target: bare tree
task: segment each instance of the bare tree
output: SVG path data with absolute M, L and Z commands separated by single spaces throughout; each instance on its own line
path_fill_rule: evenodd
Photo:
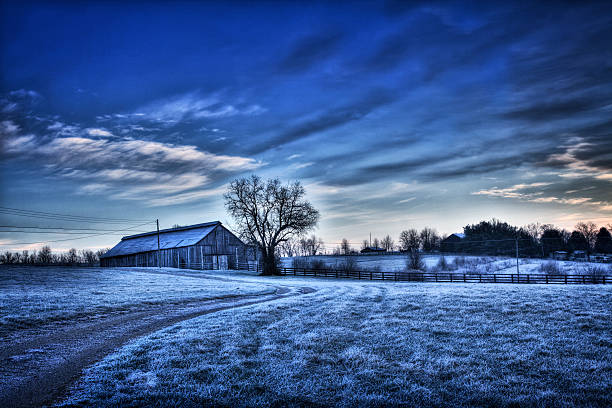
M 90 266 L 93 266 L 98 260 L 98 259 L 95 252 L 91 250 L 87 249 L 85 250 L 81 250 L 81 255 L 82 260 Z
M 590 254 L 594 247 L 596 240 L 598 229 L 595 223 L 591 222 L 580 222 L 576 224 L 575 229 L 584 235 L 587 241 L 588 247 L 588 253 Z
M 378 248 L 380 247 L 380 243 L 379 239 L 375 237 L 373 241 L 373 247 Z
M 437 248 L 439 244 L 440 238 L 436 230 L 428 227 L 425 227 L 420 233 L 420 237 L 422 245 L 423 251 L 431 251 Z
M 49 246 L 43 246 L 39 252 L 38 251 L 38 256 L 37 261 L 42 264 L 48 264 L 52 263 L 53 259 L 53 255 Z
M 8 251 L 7 250 L 4 254 L 3 259 L 3 263 L 8 264 L 13 264 L 15 260 L 14 259 L 14 255 L 12 252 Z
M 312 256 L 316 255 L 319 251 L 323 249 L 324 243 L 322 239 L 317 237 L 313 234 L 308 238 L 304 238 L 300 239 L 299 244 L 302 255 L 308 256 Z
M 294 236 L 303 234 L 316 226 L 319 218 L 319 213 L 310 202 L 304 200 L 305 190 L 299 182 L 282 185 L 279 179 L 271 179 L 264 182 L 260 177 L 254 175 L 250 177 L 237 179 L 231 182 L 227 192 L 224 196 L 226 209 L 237 223 L 239 235 L 248 242 L 255 244 L 259 247 L 263 258 L 263 275 L 278 274 L 275 257 L 277 246 Z
M 351 250 L 349 242 L 346 238 L 343 238 L 341 244 L 341 252 L 345 255 L 351 254 L 350 253 Z
M 67 263 L 71 264 L 72 265 L 76 264 L 79 262 L 79 258 L 77 252 L 78 251 L 74 248 L 72 248 L 68 251 L 67 256 Z
M 361 249 L 365 249 L 369 247 L 369 239 L 368 241 L 367 239 L 362 241 L 362 245 Z
M 405 230 L 400 233 L 400 246 L 402 250 L 407 251 L 414 249 L 419 249 L 421 243 L 421 239 L 417 230 L 415 229 L 408 229 L 410 230 Z
M 382 248 L 383 248 L 387 251 L 389 251 L 393 250 L 394 244 L 394 242 L 390 235 L 386 235 L 381 242 Z

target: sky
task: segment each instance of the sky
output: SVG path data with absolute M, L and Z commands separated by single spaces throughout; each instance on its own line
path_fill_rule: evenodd
M 577 221 L 612 223 L 612 6 L 609 2 L 422 2 L 201 2 L 1 2 L 0 10 L 0 207 L 126 221 L 92 224 L 90 218 L 69 220 L 32 218 L 0 212 L 1 225 L 16 226 L 106 228 L 110 234 L 91 236 L 0 232 L 0 247 L 10 249 L 39 248 L 44 240 L 54 249 L 111 247 L 128 230 L 151 230 L 155 224 L 135 227 L 139 222 L 159 219 L 161 228 L 218 220 L 232 227 L 221 198 L 231 180 L 250 174 L 300 181 L 322 217 L 315 232 L 332 248 L 344 237 L 358 245 L 365 238 L 389 234 L 396 239 L 402 229 L 430 226 L 442 233 L 460 232 L 465 225 L 494 217 L 520 226 L 536 221 L 571 228 Z

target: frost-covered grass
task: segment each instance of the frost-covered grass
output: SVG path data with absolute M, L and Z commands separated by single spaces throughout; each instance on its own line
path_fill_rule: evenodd
M 64 404 L 98 406 L 291 406 L 296 405 L 372 406 L 395 405 L 418 406 L 612 406 L 612 321 L 610 314 L 612 289 L 608 286 L 565 286 L 429 284 L 408 284 L 266 278 L 266 282 L 293 282 L 318 289 L 316 293 L 200 317 L 133 341 L 89 370 Z M 256 281 L 265 279 L 245 276 L 245 280 Z
M 215 297 L 231 294 L 254 293 L 264 291 L 266 287 L 256 283 L 246 283 L 159 274 L 131 268 L 81 268 L 59 267 L 5 267 L 0 267 L 0 333 L 60 320 L 67 320 L 86 317 L 90 318 L 112 312 L 124 311 L 144 305 L 201 298 Z M 152 272 L 158 272 L 153 268 Z
M 499 273 L 516 273 L 516 262 L 515 258 L 504 257 L 447 255 L 423 255 L 422 259 L 426 269 L 433 272 L 453 271 L 459 273 L 478 273 L 482 274 Z M 365 271 L 375 270 L 392 272 L 406 270 L 406 264 L 407 256 L 397 255 L 361 255 L 349 257 L 326 256 L 282 258 L 282 265 L 286 267 L 292 267 L 294 259 L 298 259 L 302 263 L 321 262 L 328 268 L 342 268 L 343 264 L 347 258 L 354 262 L 356 267 Z M 590 268 L 596 267 L 612 275 L 612 264 L 608 264 L 540 259 L 520 258 L 519 263 L 520 273 L 546 273 L 541 271 L 542 264 L 554 263 L 560 274 L 589 274 Z M 445 269 L 440 266 L 442 257 L 449 266 Z

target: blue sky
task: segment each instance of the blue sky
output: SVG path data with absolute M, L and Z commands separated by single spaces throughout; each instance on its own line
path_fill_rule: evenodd
M 422 2 L 286 3 L 206 2 L 133 2 L 53 3 L 3 2 L 1 7 L 0 112 L 2 147 L 0 169 L 0 206 L 32 210 L 114 218 L 159 219 L 162 227 L 216 220 L 229 223 L 220 197 L 231 179 L 254 172 L 265 177 L 301 180 L 322 216 L 317 232 L 332 247 L 344 237 L 356 243 L 369 236 L 397 235 L 403 229 L 428 225 L 450 234 L 467 224 L 494 217 L 519 225 L 535 221 L 569 227 L 581 220 L 592 220 L 601 225 L 612 222 L 612 8 L 604 2 L 526 5 L 522 3 Z M 102 236 L 53 244 L 54 248 L 112 246 L 118 236 Z M 28 242 L 65 238 L 0 233 L 0 244 L 21 249 Z M 54 223 L 0 216 L 2 223 L 59 226 Z

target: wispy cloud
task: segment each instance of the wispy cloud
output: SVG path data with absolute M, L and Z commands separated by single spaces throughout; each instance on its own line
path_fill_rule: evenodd
M 183 145 L 128 138 L 100 138 L 96 136 L 106 136 L 106 131 L 99 129 L 88 129 L 87 133 L 93 136 L 56 137 L 51 139 L 36 138 L 32 135 L 23 135 L 13 134 L 5 140 L 5 149 L 8 153 L 44 162 L 51 173 L 59 177 L 77 180 L 82 184 L 77 191 L 83 194 L 100 194 L 114 199 L 141 200 L 148 205 L 166 205 L 164 203 L 181 203 L 208 196 L 209 187 L 217 184 L 229 175 L 259 168 L 263 163 L 247 157 L 214 154 L 202 150 L 192 145 Z
M 144 106 L 138 110 L 140 117 L 151 120 L 169 123 L 174 123 L 188 119 L 214 119 L 223 118 L 241 115 L 246 116 L 251 116 L 260 115 L 267 110 L 258 104 L 230 104 L 220 101 L 217 96 L 202 96 L 200 93 L 192 92 L 156 101 Z

